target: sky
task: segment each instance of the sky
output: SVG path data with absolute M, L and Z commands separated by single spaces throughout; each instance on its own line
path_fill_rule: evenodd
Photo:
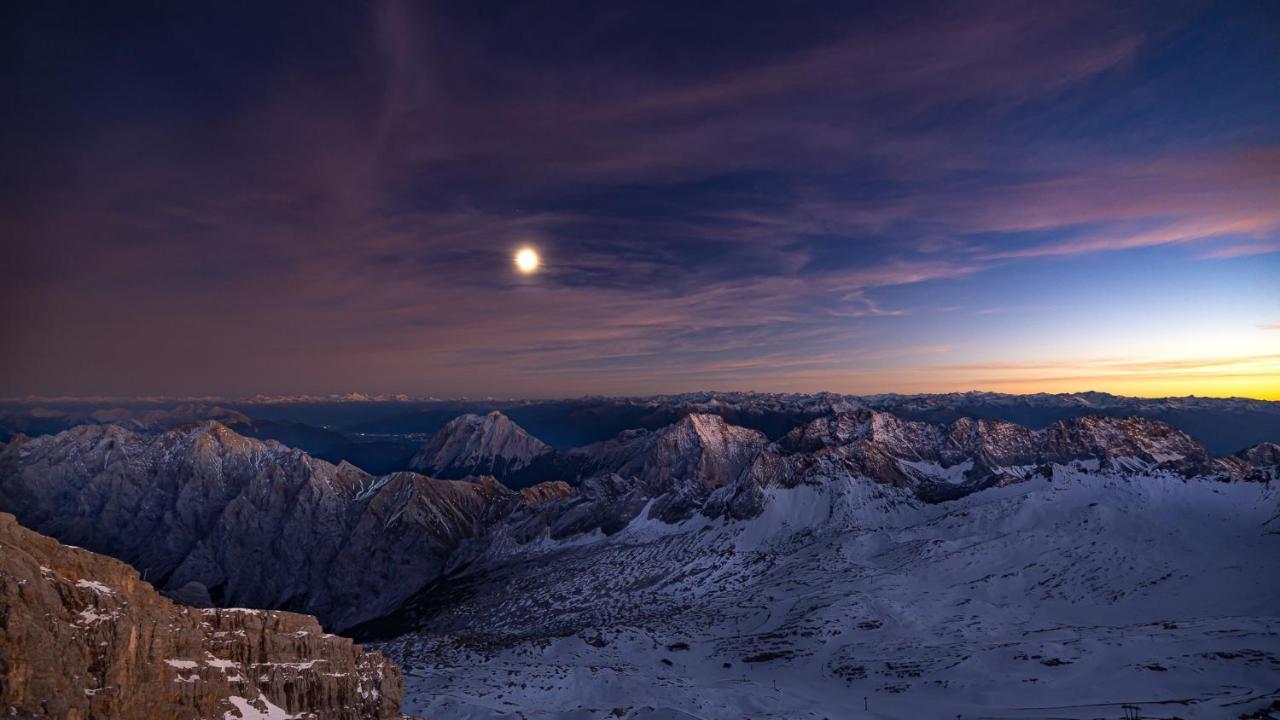
M 1280 399 L 1280 3 L 1051 3 L 556 3 L 6 3 L 0 11 L 0 153 L 0 395 L 230 395 L 364 391 L 441 396 L 539 397 L 717 390 L 887 392 L 1099 390 L 1132 395 L 1232 395 Z M 512 260 L 523 247 L 539 253 L 539 268 L 523 274 Z

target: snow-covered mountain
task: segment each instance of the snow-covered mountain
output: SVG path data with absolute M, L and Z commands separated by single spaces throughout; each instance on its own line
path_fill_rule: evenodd
M 992 486 L 1009 484 L 1050 472 L 1054 464 L 1082 463 L 1101 470 L 1151 471 L 1172 472 L 1185 477 L 1219 477 L 1240 479 L 1253 470 L 1236 459 L 1215 460 L 1198 441 L 1166 424 L 1141 418 L 1086 417 L 1057 422 L 1038 432 L 1008 422 L 964 418 L 945 426 L 905 420 L 891 414 L 867 409 L 819 418 L 791 432 L 760 458 L 761 467 L 742 477 L 743 482 L 766 487 L 771 484 L 794 485 L 811 468 L 838 464 L 846 475 L 867 477 L 889 485 L 907 488 L 923 500 L 943 500 L 958 497 Z M 747 487 L 744 491 L 758 494 L 758 490 Z
M 450 421 L 429 440 L 422 447 L 410 462 L 410 467 L 435 477 L 456 479 L 471 476 L 491 475 L 500 479 L 527 467 L 539 457 L 550 451 L 550 447 L 530 435 L 500 412 L 494 411 L 486 415 L 464 414 Z
M 439 575 L 452 551 L 523 501 L 521 495 L 496 483 L 435 480 L 410 472 L 374 477 L 346 463 L 336 466 L 279 444 L 244 437 L 213 421 L 159 434 L 141 434 L 114 426 L 79 426 L 54 436 L 16 439 L 0 450 L 0 510 L 14 513 L 25 525 L 61 540 L 120 558 L 144 570 L 158 587 L 191 604 L 281 608 L 317 614 L 328 627 L 340 628 L 391 610 L 414 590 Z
M 776 439 L 727 421 L 723 413 L 686 413 L 661 430 L 628 430 L 610 440 L 567 450 L 548 449 L 501 414 L 463 417 L 433 438 L 423 456 L 470 477 L 483 468 L 549 480 L 517 491 L 487 476 L 449 482 L 407 472 L 376 477 L 207 422 L 157 434 L 91 425 L 0 447 L 0 507 L 39 531 L 134 562 L 171 595 L 195 602 L 293 609 L 317 613 L 327 625 L 380 639 L 408 671 L 409 707 L 433 717 L 588 717 L 618 707 L 624 717 L 837 717 L 858 697 L 875 698 L 882 718 L 981 712 L 993 717 L 1086 717 L 1072 683 L 1095 685 L 1103 706 L 1134 688 L 1168 699 L 1175 688 L 1192 687 L 1198 701 L 1256 706 L 1275 690 L 1259 678 L 1280 665 L 1279 623 L 1268 608 L 1280 606 L 1279 499 L 1275 487 L 1280 450 L 1267 443 L 1228 457 L 1213 457 L 1197 439 L 1166 423 L 1141 417 L 1075 416 L 1034 429 L 999 420 L 966 417 L 934 424 L 854 404 L 802 422 Z

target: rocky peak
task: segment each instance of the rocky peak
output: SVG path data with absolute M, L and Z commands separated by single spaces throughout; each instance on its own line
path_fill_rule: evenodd
M 398 668 L 377 653 L 367 653 L 348 639 L 324 633 L 314 617 L 285 612 L 245 610 L 202 610 L 177 605 L 157 593 L 134 569 L 117 560 L 67 546 L 22 527 L 11 514 L 0 514 L 0 687 L 0 702 L 14 717 L 69 719 L 102 717 L 135 720 L 193 719 L 203 717 L 309 717 L 318 720 L 353 720 L 399 718 L 403 679 Z
M 947 430 L 945 456 L 949 464 L 955 464 L 971 458 L 976 462 L 988 467 L 1001 467 L 1027 465 L 1036 463 L 1040 442 L 1038 433 L 1022 426 L 1007 421 L 966 418 L 957 419 Z
M 941 427 L 929 423 L 905 420 L 890 413 L 864 409 L 859 409 L 852 412 L 818 418 L 794 430 L 782 439 L 780 446 L 788 452 L 814 452 L 826 448 L 844 447 L 859 444 L 866 444 L 898 457 L 913 459 L 937 459 L 945 438 Z
M 466 414 L 453 419 L 424 444 L 410 464 L 412 468 L 436 477 L 451 478 L 485 475 L 492 475 L 500 479 L 527 466 L 537 458 L 549 452 L 550 448 L 500 412 L 494 411 L 486 415 Z
M 257 440 L 242 436 L 217 420 L 204 420 L 169 431 L 168 436 L 184 444 L 188 444 L 199 452 L 221 456 L 233 454 L 240 455 L 247 455 L 269 451 L 288 450 L 275 440 Z
M 681 520 L 697 512 L 714 489 L 733 483 L 767 443 L 767 438 L 759 432 L 726 423 L 721 416 L 693 413 L 660 432 L 643 469 L 641 477 L 647 492 L 655 500 L 650 516 L 669 522 Z
M 890 413 L 861 408 L 853 411 L 817 418 L 795 429 L 778 443 L 788 452 L 813 452 L 823 448 L 840 447 L 864 442 L 888 449 L 902 456 L 934 456 L 943 441 L 942 429 L 929 423 L 906 420 Z
M 865 411 L 820 418 L 794 430 L 778 444 L 788 452 L 813 452 L 824 448 L 851 447 L 862 443 L 865 448 L 901 460 L 938 462 L 945 466 L 971 461 L 990 467 L 1084 460 L 1129 460 L 1148 465 L 1181 463 L 1199 467 L 1209 461 L 1210 456 L 1197 440 L 1165 423 L 1139 417 L 1123 418 L 1088 416 L 1059 421 L 1040 433 L 1006 421 L 960 418 L 948 426 L 904 420 L 887 412 Z
M 778 443 L 788 452 L 814 452 L 823 448 L 843 446 L 866 439 L 872 434 L 871 421 L 873 415 L 880 414 L 870 410 L 861 409 L 851 412 L 825 416 L 817 418 L 792 430 Z
M 1255 466 L 1280 466 L 1280 444 L 1265 442 L 1253 446 L 1239 452 L 1237 456 L 1246 460 Z
M 694 413 L 688 415 L 659 433 L 652 455 L 647 461 L 644 475 L 647 482 L 658 488 L 666 488 L 677 483 L 695 483 L 708 490 L 725 485 L 733 481 L 759 450 L 767 444 L 767 439 L 757 431 L 728 424 L 720 416 Z
M 1163 467 L 1189 474 L 1205 471 L 1212 458 L 1200 442 L 1165 422 L 1139 417 L 1120 418 L 1101 416 L 1084 416 L 1054 423 L 1044 430 L 1043 454 L 1046 461 L 1059 463 L 1084 460 L 1097 460 L 1107 467 L 1139 465 Z

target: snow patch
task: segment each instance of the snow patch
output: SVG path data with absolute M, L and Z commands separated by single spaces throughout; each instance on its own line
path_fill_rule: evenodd
M 907 467 L 932 480 L 954 485 L 963 485 L 966 481 L 966 474 L 973 466 L 973 461 L 969 460 L 949 467 L 944 467 L 935 462 L 919 460 L 912 461 L 904 460 L 898 460 L 899 464 Z
M 223 715 L 223 720 L 293 720 L 301 716 L 288 714 L 284 709 L 270 702 L 265 695 L 260 693 L 257 699 L 253 701 L 237 696 L 231 696 L 227 700 L 235 707 L 235 711 L 228 711 Z
M 85 625 L 95 625 L 105 621 L 113 620 L 119 617 L 118 612 L 100 613 L 90 607 L 81 611 L 78 615 L 78 621 Z
M 85 579 L 81 579 L 76 582 L 76 587 L 90 589 L 99 594 L 114 595 L 115 591 L 107 585 L 97 581 Z

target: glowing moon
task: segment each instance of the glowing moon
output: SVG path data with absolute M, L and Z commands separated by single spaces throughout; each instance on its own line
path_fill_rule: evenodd
M 540 259 L 538 253 L 534 250 L 530 248 L 522 248 L 515 254 L 514 259 L 516 265 L 520 272 L 527 274 L 534 272 L 538 267 L 540 263 Z

